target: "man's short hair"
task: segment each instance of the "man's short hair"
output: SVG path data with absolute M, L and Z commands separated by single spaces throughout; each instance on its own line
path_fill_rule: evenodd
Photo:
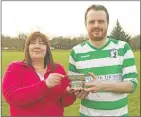
M 101 10 L 105 11 L 107 18 L 107 22 L 109 25 L 109 14 L 106 8 L 102 5 L 96 5 L 92 4 L 94 5 L 89 6 L 86 11 L 85 14 L 85 23 L 87 19 L 87 15 L 89 11 L 89 10 L 93 9 L 94 10 L 98 10 L 96 11 Z

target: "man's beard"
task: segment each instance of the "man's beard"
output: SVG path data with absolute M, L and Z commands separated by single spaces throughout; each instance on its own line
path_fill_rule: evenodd
M 99 41 L 103 40 L 106 36 L 107 34 L 107 30 L 104 31 L 104 33 L 102 29 L 101 32 L 102 30 L 102 35 L 100 36 L 93 36 L 93 34 L 89 35 L 90 39 L 93 41 Z

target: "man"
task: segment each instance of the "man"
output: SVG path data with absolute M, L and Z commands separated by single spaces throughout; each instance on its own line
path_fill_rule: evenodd
M 135 64 L 135 61 L 133 53 L 128 43 L 118 40 L 107 37 L 107 33 L 109 22 L 109 15 L 107 10 L 104 6 L 100 5 L 92 5 L 86 10 L 85 17 L 85 24 L 88 34 L 88 40 L 72 48 L 69 59 L 69 74 L 90 74 L 94 79 L 94 81 L 90 83 L 85 83 L 85 85 L 91 87 L 84 90 L 75 93 L 78 98 L 81 98 L 80 113 L 81 116 L 128 116 L 128 110 L 127 93 L 131 93 L 134 92 L 138 84 L 137 79 L 138 76 Z

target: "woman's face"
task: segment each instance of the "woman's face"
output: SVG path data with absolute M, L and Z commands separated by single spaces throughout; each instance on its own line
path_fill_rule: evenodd
M 30 57 L 32 60 L 39 59 L 43 59 L 43 61 L 46 54 L 46 48 L 47 50 L 46 45 L 39 37 L 34 40 L 30 42 L 29 47 L 29 53 Z

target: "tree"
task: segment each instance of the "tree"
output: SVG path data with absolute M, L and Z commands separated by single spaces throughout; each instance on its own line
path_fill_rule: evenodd
M 21 40 L 21 39 L 26 40 L 27 38 L 27 34 L 23 33 L 19 33 L 18 35 L 18 39 Z
M 111 37 L 115 39 L 125 41 L 129 43 L 129 39 L 132 37 L 127 33 L 125 32 L 121 26 L 119 21 L 117 19 L 116 24 L 111 33 L 110 36 Z
M 141 35 L 139 34 L 135 36 L 130 39 L 130 45 L 133 50 L 140 50 L 141 47 L 140 40 Z

